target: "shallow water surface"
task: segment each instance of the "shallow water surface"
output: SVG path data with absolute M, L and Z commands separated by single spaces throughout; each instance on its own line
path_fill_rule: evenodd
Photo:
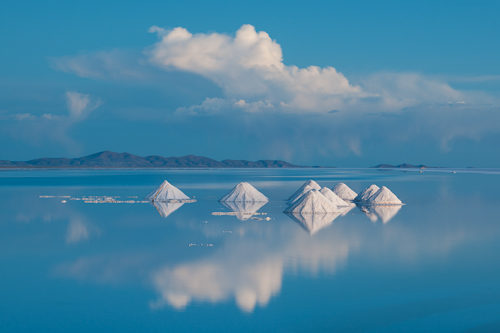
M 500 223 L 498 216 L 500 174 L 329 169 L 300 169 L 216 170 L 120 170 L 0 171 L 0 332 L 69 332 L 262 331 L 415 332 L 500 331 Z M 286 199 L 309 178 L 330 189 L 341 180 L 357 192 L 372 184 L 388 186 L 406 205 L 399 207 L 350 207 L 334 218 L 290 216 L 283 214 Z M 195 203 L 152 205 L 148 203 L 92 203 L 70 199 L 94 196 L 111 196 L 120 201 L 139 201 L 165 179 L 195 199 Z M 271 200 L 265 205 L 223 205 L 217 201 L 240 181 L 248 181 Z M 232 211 L 235 215 L 212 215 Z

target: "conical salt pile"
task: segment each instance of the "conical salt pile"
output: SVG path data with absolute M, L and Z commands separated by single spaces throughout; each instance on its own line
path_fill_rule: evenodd
M 372 205 L 399 205 L 403 204 L 399 198 L 390 191 L 387 187 L 383 186 L 379 189 L 379 190 L 369 197 L 366 203 Z
M 297 201 L 297 200 L 310 190 L 315 189 L 319 191 L 321 188 L 321 186 L 313 180 L 308 180 L 310 181 L 305 182 L 295 193 L 290 196 L 287 202 L 290 205 Z
M 349 204 L 337 196 L 333 191 L 326 187 L 323 187 L 320 191 L 325 197 L 338 207 L 342 207 L 350 205 Z
M 345 184 L 343 183 L 338 183 L 337 185 L 332 188 L 333 192 L 339 197 L 344 200 L 349 200 L 351 201 L 355 199 L 357 195 L 358 194 L 351 189 Z
M 268 198 L 256 189 L 250 184 L 246 182 L 242 182 L 237 185 L 227 194 L 223 198 L 218 201 L 223 202 L 228 201 L 235 202 L 233 201 L 244 202 L 267 202 Z
M 366 202 L 370 197 L 372 195 L 378 191 L 379 189 L 380 188 L 376 185 L 371 185 L 358 194 L 354 200 L 356 202 Z
M 169 183 L 166 179 L 162 184 L 144 198 L 152 202 L 158 201 L 163 202 L 175 201 L 182 202 L 189 201 L 193 201 L 181 191 L 177 188 Z
M 312 189 L 304 195 L 294 204 L 285 210 L 285 213 L 317 214 L 334 213 L 339 213 L 340 211 L 337 207 L 322 194 L 318 190 Z

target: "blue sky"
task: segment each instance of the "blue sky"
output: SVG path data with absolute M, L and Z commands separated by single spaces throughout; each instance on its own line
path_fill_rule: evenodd
M 500 39 L 497 15 L 500 11 L 500 2 L 496 1 L 314 1 L 302 2 L 278 1 L 228 2 L 106 1 L 66 2 L 5 1 L 0 15 L 0 159 L 24 160 L 39 157 L 80 156 L 103 150 L 124 151 L 139 155 L 179 156 L 193 154 L 220 159 L 283 159 L 300 164 L 362 167 L 382 163 L 424 163 L 429 165 L 497 167 L 500 161 Z

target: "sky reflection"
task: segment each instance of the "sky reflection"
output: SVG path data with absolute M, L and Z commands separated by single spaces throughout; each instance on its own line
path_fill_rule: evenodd
M 219 192 L 203 188 L 191 190 L 199 201 L 183 206 L 136 204 L 86 204 L 79 200 L 63 204 L 57 199 L 39 199 L 40 192 L 47 192 L 47 187 L 0 188 L 3 212 L 0 228 L 0 251 L 21 264 L 9 266 L 5 255 L 0 260 L 6 273 L 36 278 L 29 280 L 42 290 L 49 284 L 66 285 L 75 301 L 91 296 L 98 300 L 103 290 L 119 292 L 120 298 L 109 300 L 119 311 L 125 302 L 136 312 L 160 313 L 171 319 L 171 313 L 190 314 L 207 308 L 231 310 L 257 317 L 266 312 L 321 311 L 329 309 L 347 323 L 353 316 L 362 314 L 363 306 L 382 310 L 385 304 L 403 304 L 415 313 L 421 292 L 432 294 L 431 290 L 495 283 L 494 263 L 499 261 L 497 253 L 500 228 L 491 209 L 494 205 L 495 183 L 477 188 L 477 176 L 426 176 L 415 180 L 412 173 L 405 180 L 392 181 L 391 186 L 407 202 L 406 206 L 350 206 L 336 216 L 290 216 L 283 214 L 285 198 L 296 189 L 297 181 L 283 181 L 281 186 L 266 191 L 271 201 L 262 206 L 223 206 L 217 201 L 228 188 L 223 186 Z M 75 195 L 138 195 L 147 191 L 142 186 L 118 188 L 78 188 L 54 187 L 49 191 Z M 236 212 L 264 212 L 270 220 L 254 220 L 241 216 L 215 216 L 210 213 L 227 209 Z M 348 185 L 361 189 L 378 180 L 364 174 L 359 182 Z M 6 299 L 16 310 L 21 305 L 5 290 Z M 4 288 L 12 287 L 17 279 L 6 274 Z M 396 312 L 386 318 L 398 328 Z M 326 180 L 321 185 L 330 185 Z

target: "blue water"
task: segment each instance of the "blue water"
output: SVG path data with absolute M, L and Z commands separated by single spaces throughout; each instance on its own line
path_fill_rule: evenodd
M 345 332 L 415 332 L 500 331 L 500 220 L 498 216 L 500 178 L 499 174 L 323 169 L 295 170 L 145 170 L 1 171 L 0 177 L 0 332 L 114 332 L 243 331 L 302 332 L 306 331 Z M 285 200 L 307 179 L 314 179 L 323 186 L 332 187 L 341 180 L 357 192 L 373 183 L 389 187 L 406 205 L 395 211 L 365 213 L 356 207 L 333 221 L 312 230 L 284 214 Z M 198 200 L 194 203 L 185 203 L 165 217 L 150 203 L 92 204 L 56 196 L 120 196 L 120 200 L 140 200 L 165 179 Z M 240 216 L 211 215 L 229 211 L 217 201 L 240 181 L 248 181 L 269 198 L 270 202 L 259 209 L 269 220 L 255 220 Z

